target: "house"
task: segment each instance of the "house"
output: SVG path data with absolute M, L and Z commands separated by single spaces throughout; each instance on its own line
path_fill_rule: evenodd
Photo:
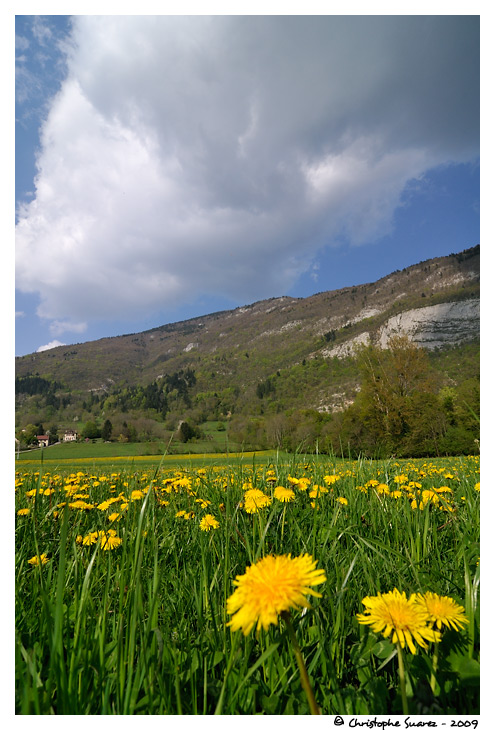
M 46 434 L 44 435 L 40 435 L 36 436 L 36 438 L 40 447 L 44 447 L 49 445 L 49 436 L 50 435 Z
M 65 442 L 76 441 L 78 436 L 77 432 L 71 429 L 67 430 L 66 430 L 63 437 L 63 441 Z

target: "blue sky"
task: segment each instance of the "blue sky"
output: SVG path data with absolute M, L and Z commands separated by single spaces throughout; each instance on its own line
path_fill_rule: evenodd
M 479 201 L 479 25 L 477 16 L 50 16 L 18 16 L 16 20 L 16 356 L 49 347 L 133 332 L 282 294 L 297 296 L 368 282 L 423 260 L 463 250 L 480 242 Z

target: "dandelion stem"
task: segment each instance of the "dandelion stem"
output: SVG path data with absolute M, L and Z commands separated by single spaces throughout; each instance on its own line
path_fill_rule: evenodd
M 434 650 L 432 664 L 432 670 L 431 674 L 430 683 L 431 689 L 433 694 L 435 694 L 436 686 L 436 675 L 438 663 L 438 643 L 434 643 Z
M 301 683 L 307 697 L 312 715 L 320 715 L 321 712 L 316 702 L 304 661 L 289 614 L 285 611 L 282 611 L 281 616 L 285 622 L 295 654 L 300 674 Z
M 397 647 L 398 653 L 399 673 L 399 677 L 401 693 L 402 701 L 403 714 L 406 715 L 408 714 L 408 705 L 406 693 L 405 673 L 404 666 L 404 661 L 403 657 L 402 648 L 398 642 Z

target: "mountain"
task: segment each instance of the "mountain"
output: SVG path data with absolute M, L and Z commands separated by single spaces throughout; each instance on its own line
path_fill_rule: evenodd
M 352 355 L 354 345 L 372 343 L 385 348 L 392 333 L 404 333 L 427 350 L 438 369 L 443 369 L 448 382 L 455 384 L 456 378 L 475 375 L 479 361 L 480 307 L 480 249 L 478 245 L 463 252 L 424 261 L 367 284 L 319 293 L 306 298 L 280 297 L 131 334 L 57 348 L 16 358 L 16 377 L 19 384 L 35 377 L 50 383 L 52 411 L 41 415 L 66 424 L 96 414 L 91 405 L 96 399 L 103 413 L 140 409 L 140 414 L 160 419 L 192 415 L 197 419 L 226 416 L 230 413 L 259 414 L 289 408 L 312 408 L 324 413 L 341 410 L 353 400 L 359 382 Z M 33 419 L 36 410 L 50 408 L 41 392 L 28 392 L 19 385 L 17 401 L 18 423 Z M 167 395 L 155 408 L 149 406 L 158 391 Z M 148 400 L 136 396 L 146 390 L 150 395 Z M 460 360 L 467 372 L 459 372 Z M 129 393 L 136 395 L 134 406 Z

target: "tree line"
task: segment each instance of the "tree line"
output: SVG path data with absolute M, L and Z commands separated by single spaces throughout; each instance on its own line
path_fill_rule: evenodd
M 309 409 L 295 409 L 267 416 L 248 417 L 243 415 L 234 416 L 229 429 L 230 439 L 258 448 L 277 448 L 291 452 L 298 451 L 328 453 L 356 458 L 362 456 L 378 458 L 387 457 L 428 457 L 477 453 L 479 448 L 480 428 L 480 377 L 471 377 L 456 385 L 447 385 L 431 365 L 425 350 L 414 345 L 406 336 L 395 336 L 389 341 L 388 350 L 369 345 L 361 347 L 357 354 L 360 382 L 359 390 L 352 404 L 344 410 L 334 413 L 322 413 Z

